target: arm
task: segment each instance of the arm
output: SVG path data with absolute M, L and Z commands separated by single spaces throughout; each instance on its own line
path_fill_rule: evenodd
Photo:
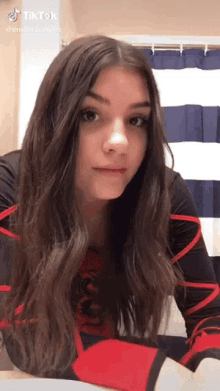
M 8 210 L 15 205 L 15 180 L 17 168 L 17 163 L 19 154 L 16 152 L 12 152 L 4 157 L 0 157 L 0 286 L 8 286 L 10 281 L 10 269 L 13 247 L 13 241 L 12 237 L 7 236 L 7 233 L 9 225 L 9 213 L 4 218 L 4 213 Z M 0 291 L 0 323 L 4 318 L 4 303 L 7 296 L 7 292 Z M 10 160 L 8 157 L 9 154 Z
M 182 365 L 195 372 L 200 362 L 206 358 L 220 359 L 220 299 L 219 288 L 213 268 L 209 258 L 201 232 L 201 226 L 193 199 L 189 190 L 185 182 L 178 173 L 174 180 L 174 195 L 172 201 L 172 207 L 169 237 L 171 245 L 171 261 L 175 268 L 178 264 L 184 273 L 186 293 L 186 297 L 184 299 L 184 291 L 181 285 L 177 286 L 175 293 L 175 299 L 178 307 L 185 321 L 187 334 L 188 338 L 187 343 L 190 349 L 180 361 Z
M 9 162 L 9 158 L 0 157 L 0 285 L 10 285 L 10 268 L 13 248 L 13 244 L 14 240 L 5 233 L 5 230 L 8 231 L 9 227 L 10 216 L 8 215 L 4 218 L 4 213 L 11 207 L 15 206 L 15 200 L 16 176 L 17 172 L 16 171 L 18 155 L 15 151 L 10 154 L 10 159 L 11 165 Z M 5 296 L 2 293 L 1 296 Z
M 159 349 L 116 340 L 104 340 L 84 350 L 83 345 L 79 350 L 79 356 L 72 365 L 75 373 L 81 381 L 102 386 L 104 385 L 113 389 L 121 390 L 156 391 L 199 391 L 196 380 L 194 382 L 194 373 L 170 358 L 166 357 L 165 353 Z

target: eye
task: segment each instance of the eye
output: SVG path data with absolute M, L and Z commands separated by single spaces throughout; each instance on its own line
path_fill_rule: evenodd
M 139 127 L 146 127 L 149 122 L 149 118 L 148 118 L 144 116 L 137 116 L 130 118 L 130 120 L 129 121 L 131 125 Z
M 81 120 L 85 122 L 93 122 L 99 118 L 96 117 L 99 117 L 97 113 L 94 111 L 90 109 L 88 110 L 89 109 L 82 111 L 81 116 Z

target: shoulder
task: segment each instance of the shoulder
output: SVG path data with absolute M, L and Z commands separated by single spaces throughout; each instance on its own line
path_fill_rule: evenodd
M 0 157 L 0 214 L 9 208 L 16 205 L 16 188 L 17 184 L 16 181 L 18 176 L 19 164 L 20 150 L 17 150 Z M 0 227 L 8 229 L 9 220 L 9 216 L 2 219 L 2 216 L 0 219 Z
M 4 173 L 8 172 L 8 174 L 13 173 L 13 174 L 17 174 L 19 165 L 19 159 L 21 154 L 21 150 L 17 150 L 10 152 L 2 156 L 0 156 L 0 175 L 2 175 Z
M 169 246 L 172 252 L 172 256 L 176 256 L 178 254 L 179 259 L 185 256 L 189 252 L 196 250 L 197 252 L 200 251 L 199 255 L 200 259 L 207 259 L 207 252 L 205 246 L 204 240 L 201 234 L 201 223 L 199 218 L 198 211 L 192 192 L 187 184 L 188 180 L 184 180 L 181 175 L 173 170 L 168 169 L 167 172 L 170 178 L 171 178 L 169 187 L 171 198 L 171 208 L 169 226 Z
M 169 189 L 173 188 L 173 187 L 177 189 L 182 187 L 181 186 L 186 186 L 186 182 L 185 181 L 182 177 L 179 172 L 177 172 L 174 170 L 166 166 L 165 171 L 165 176 L 167 183 Z
M 186 182 L 183 178 L 180 173 L 175 171 L 168 167 L 166 167 L 166 179 L 168 183 L 168 187 L 171 198 L 171 214 L 182 214 L 186 215 L 197 216 L 197 210 L 193 195 L 190 190 Z
M 0 157 L 0 212 L 14 205 L 15 204 L 16 182 L 18 175 L 19 166 L 20 150 L 17 150 Z
M 10 272 L 13 255 L 14 239 L 13 239 L 7 235 L 6 231 L 11 231 L 10 226 L 10 216 L 4 217 L 4 212 L 11 207 L 16 205 L 16 179 L 18 174 L 19 164 L 20 150 L 17 150 L 0 157 L 0 285 L 9 285 L 10 281 Z M 3 292 L 1 292 L 0 302 L 2 296 Z M 1 318 L 1 312 L 0 313 L 0 320 Z
M 172 186 L 174 181 L 175 181 L 177 175 L 178 177 L 179 173 L 178 173 L 172 169 L 166 166 L 165 169 L 165 178 L 169 189 Z

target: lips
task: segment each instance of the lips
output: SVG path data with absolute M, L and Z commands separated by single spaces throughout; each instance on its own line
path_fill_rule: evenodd
M 93 168 L 96 170 L 103 172 L 122 173 L 126 172 L 127 169 L 126 168 L 116 169 L 99 168 L 98 168 Z

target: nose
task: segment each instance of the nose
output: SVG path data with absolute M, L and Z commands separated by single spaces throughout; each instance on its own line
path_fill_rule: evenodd
M 121 153 L 125 153 L 128 147 L 128 140 L 126 135 L 125 128 L 123 123 L 120 119 L 116 119 L 114 122 L 111 132 L 108 133 L 107 143 L 105 143 L 106 145 L 106 147 L 116 149 Z

